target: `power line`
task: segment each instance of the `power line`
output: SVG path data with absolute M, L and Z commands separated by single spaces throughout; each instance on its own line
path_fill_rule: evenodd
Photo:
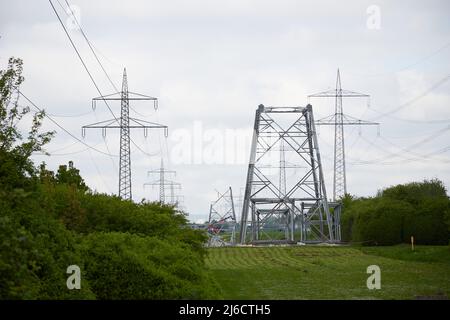
M 96 89 L 100 95 L 101 96 L 103 96 L 97 84 L 88 68 L 80 54 L 70 35 L 60 17 L 58 13 L 51 0 L 49 0 L 50 3 L 64 31 L 68 38 L 78 57 L 89 76 Z M 104 101 L 110 112 L 113 116 L 116 121 L 119 122 L 117 118 L 107 102 L 104 99 Z
M 91 43 L 88 39 L 83 29 L 79 23 L 72 10 L 72 9 L 67 0 L 65 0 L 65 2 L 72 15 L 73 18 L 81 32 L 82 35 L 86 41 L 96 60 L 99 64 L 104 73 L 115 91 L 119 91 L 115 84 L 113 82 L 108 74 L 105 69 L 103 65 L 99 59 L 91 44 Z M 57 0 L 60 5 L 62 4 Z
M 390 111 L 383 113 L 382 112 L 375 109 L 370 108 L 372 110 L 378 113 L 380 114 L 370 120 L 376 120 L 386 116 L 390 116 L 391 114 L 395 113 L 416 102 L 427 95 L 435 89 L 442 85 L 449 80 L 450 80 L 450 75 L 446 76 L 435 83 L 424 92 L 418 96 L 404 103 Z M 444 120 L 441 122 L 449 122 L 450 120 L 450 119 L 446 119 L 448 120 Z M 422 121 L 425 122 L 429 122 L 431 121 Z M 405 120 L 408 121 L 412 121 L 410 120 Z M 434 119 L 432 122 L 435 122 Z M 442 121 L 440 120 L 435 120 L 438 121 Z
M 58 13 L 51 0 L 49 1 L 62 27 L 77 55 L 95 87 L 101 98 L 101 99 L 105 104 L 112 115 L 114 117 L 115 121 L 119 123 L 119 119 L 115 115 L 105 98 L 104 98 L 102 93 L 83 59 L 71 37 L 63 23 Z M 81 31 L 84 38 L 88 44 L 96 59 L 105 74 L 114 88 L 118 91 L 116 87 L 109 76 L 100 60 L 93 49 L 91 42 L 88 39 L 86 33 L 82 29 L 73 13 L 74 12 L 70 9 L 73 17 Z M 130 142 L 141 152 L 147 156 L 152 156 L 140 148 L 134 141 L 130 136 Z M 105 140 L 105 145 L 109 153 L 109 148 Z M 115 167 L 115 164 L 111 158 L 113 163 L 113 167 Z M 66 4 L 70 7 L 67 1 L 66 0 Z M 57 0 L 61 7 L 61 3 Z
M 401 148 L 402 152 L 410 153 L 415 155 L 417 159 L 411 158 L 407 158 L 403 157 L 401 153 L 395 153 L 390 151 L 384 150 L 385 149 L 377 145 L 376 147 L 384 152 L 390 154 L 387 156 L 370 160 L 352 159 L 351 164 L 355 165 L 362 164 L 370 164 L 377 163 L 382 164 L 386 160 L 397 157 L 401 157 L 405 159 L 398 162 L 400 163 L 404 161 L 416 161 L 423 160 L 424 158 L 428 158 L 436 152 L 432 152 L 427 155 L 421 155 L 411 152 L 411 151 L 419 146 L 432 140 L 440 136 L 444 133 L 450 130 L 450 125 L 435 132 L 431 135 L 413 144 L 406 148 Z M 438 153 L 446 152 L 441 150 L 447 149 L 445 148 L 438 150 L 437 154 Z M 373 142 L 369 142 L 370 146 L 375 146 Z M 367 141 L 364 137 L 363 139 Z M 440 161 L 442 160 L 434 159 Z M 446 162 L 446 160 L 443 161 Z
M 89 145 L 74 135 L 62 126 L 55 120 L 49 116 L 44 112 L 45 117 L 47 118 L 59 128 L 65 132 L 71 137 L 88 148 L 102 154 L 110 156 L 117 157 L 117 155 L 110 154 L 100 150 L 94 147 Z M 17 92 L 24 98 L 36 109 L 41 112 L 44 110 L 40 108 L 32 101 L 20 91 Z
M 450 46 L 450 42 L 448 42 L 430 54 L 414 62 L 394 71 L 389 71 L 381 73 L 373 74 L 362 74 L 348 73 L 353 76 L 364 77 L 372 77 L 383 76 L 397 73 L 411 68 L 435 56 Z
M 105 104 L 114 118 L 117 123 L 119 120 L 115 115 L 98 86 L 83 59 L 66 28 L 63 23 L 58 13 L 51 0 L 49 1 L 62 27 L 77 55 L 95 87 L 100 96 L 101 99 Z M 82 29 L 73 13 L 74 12 L 70 9 L 73 17 L 81 31 L 84 38 L 88 44 L 95 57 L 97 61 L 100 65 L 103 71 L 116 91 L 119 91 L 114 84 L 100 61 L 100 60 L 93 49 L 91 42 L 88 39 L 85 33 Z M 130 141 L 139 151 L 148 156 L 152 155 L 147 153 L 135 143 L 130 136 Z M 61 3 L 57 0 L 61 7 Z M 65 3 L 69 6 L 68 2 Z

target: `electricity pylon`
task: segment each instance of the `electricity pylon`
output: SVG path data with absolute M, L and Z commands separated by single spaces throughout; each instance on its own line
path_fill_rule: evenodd
M 266 107 L 260 104 L 256 111 L 253 135 L 242 212 L 240 230 L 240 244 L 250 242 L 254 243 L 263 242 L 333 242 L 339 238 L 336 234 L 336 224 L 329 209 L 312 109 L 311 104 L 304 107 Z M 282 174 L 285 178 L 276 179 L 270 171 L 264 172 L 268 168 L 273 167 L 275 151 L 278 145 L 283 152 L 289 152 L 289 162 L 293 166 L 279 165 L 286 170 L 296 170 L 291 174 L 287 175 Z M 287 177 L 285 193 L 281 190 Z M 283 224 L 281 228 L 275 224 L 281 220 Z M 248 239 L 247 233 L 249 227 L 252 235 Z
M 149 182 L 144 184 L 144 188 L 146 185 L 153 186 L 159 186 L 159 202 L 162 204 L 166 204 L 177 205 L 180 197 L 175 195 L 175 189 L 181 190 L 181 184 L 172 180 L 167 179 L 168 174 L 176 176 L 176 171 L 170 170 L 165 170 L 164 165 L 163 159 L 161 159 L 161 165 L 160 169 L 148 171 L 148 175 L 155 174 L 159 174 L 159 179 L 155 181 Z M 169 187 L 170 191 L 170 196 L 166 196 L 166 188 Z M 166 201 L 168 197 L 171 201 Z
M 136 100 L 147 100 L 154 101 L 154 108 L 157 109 L 157 98 L 131 92 L 128 89 L 126 69 L 124 68 L 122 84 L 122 91 L 98 97 L 92 99 L 92 108 L 95 109 L 97 101 L 114 101 L 121 100 L 121 113 L 120 118 L 114 117 L 114 119 L 99 122 L 83 126 L 82 129 L 82 135 L 85 136 L 85 129 L 102 129 L 102 136 L 105 137 L 107 129 L 120 129 L 120 143 L 119 188 L 119 197 L 128 200 L 132 199 L 131 163 L 130 148 L 130 129 L 137 128 L 142 128 L 144 131 L 144 136 L 147 137 L 147 129 L 163 128 L 167 137 L 168 130 L 168 126 L 129 117 L 129 101 Z
M 342 97 L 350 97 L 369 98 L 369 95 L 342 89 L 339 68 L 337 71 L 336 89 L 309 95 L 308 98 L 323 97 L 331 97 L 335 98 L 335 113 L 331 115 L 316 121 L 316 125 L 334 125 L 335 132 L 334 149 L 334 163 L 333 186 L 333 201 L 337 201 L 347 193 L 346 170 L 345 158 L 344 129 L 344 125 L 379 125 L 379 123 L 361 120 L 344 114 L 343 112 Z
M 286 193 L 286 168 L 285 153 L 285 149 L 283 140 L 280 140 L 280 161 L 279 166 L 280 164 L 279 185 L 280 197 L 283 197 Z
M 222 194 L 218 193 L 218 199 L 211 203 L 208 222 L 208 234 L 209 238 L 208 242 L 208 246 L 214 247 L 219 246 L 223 246 L 229 244 L 235 244 L 236 222 L 235 208 L 232 190 L 230 186 L 227 191 Z M 224 231 L 225 226 L 229 232 L 230 230 L 230 237 L 227 242 L 221 235 Z

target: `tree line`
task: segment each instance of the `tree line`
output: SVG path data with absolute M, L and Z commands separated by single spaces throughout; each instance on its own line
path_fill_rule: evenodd
M 416 244 L 433 245 L 445 245 L 449 243 L 450 233 L 450 201 L 444 184 L 439 179 L 432 179 L 393 186 L 380 191 L 373 197 L 361 198 L 347 195 L 342 199 L 343 205 L 342 223 L 341 227 L 343 240 L 368 245 L 390 245 L 410 242 L 412 236 Z

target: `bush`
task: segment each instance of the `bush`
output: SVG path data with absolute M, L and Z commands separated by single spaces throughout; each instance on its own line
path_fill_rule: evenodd
M 108 233 L 93 233 L 83 239 L 81 251 L 86 260 L 86 273 L 94 291 L 99 299 L 197 299 L 214 298 L 217 291 L 204 269 L 202 256 L 185 245 L 151 237 L 145 237 L 127 233 L 110 232 Z
M 66 270 L 69 265 L 75 264 L 83 268 L 83 262 L 75 248 L 76 238 L 70 231 L 66 230 L 62 223 L 54 219 L 41 209 L 33 195 L 28 195 L 16 190 L 15 195 L 7 200 L 1 198 L 0 222 L 0 299 L 91 299 L 95 297 L 89 288 L 87 281 L 81 290 L 68 290 L 66 286 L 67 275 Z
M 446 194 L 445 186 L 438 180 L 425 181 L 420 183 L 416 182 L 403 185 L 394 186 L 381 191 L 374 198 L 356 199 L 348 196 L 343 198 L 344 208 L 342 218 L 342 237 L 344 241 L 362 242 L 364 244 L 378 244 L 383 245 L 396 244 L 404 242 L 410 243 L 410 237 L 414 236 L 416 244 L 448 244 L 450 232 L 449 233 L 450 202 Z

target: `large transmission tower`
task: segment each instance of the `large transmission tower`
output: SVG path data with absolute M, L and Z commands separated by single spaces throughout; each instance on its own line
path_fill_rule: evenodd
M 308 98 L 323 97 L 331 97 L 335 98 L 335 112 L 334 114 L 318 120 L 315 125 L 333 125 L 335 130 L 334 151 L 334 163 L 333 186 L 333 201 L 337 201 L 347 193 L 346 169 L 345 158 L 344 125 L 379 125 L 379 123 L 361 120 L 344 114 L 342 100 L 343 97 L 350 97 L 369 98 L 369 95 L 342 89 L 339 69 L 337 70 L 336 89 L 309 95 Z
M 280 140 L 280 161 L 279 168 L 280 172 L 279 177 L 279 185 L 280 197 L 283 197 L 286 193 L 286 168 L 285 153 L 285 149 L 283 140 Z
M 129 117 L 129 101 L 136 100 L 145 100 L 154 101 L 154 108 L 157 109 L 157 98 L 131 92 L 128 89 L 128 84 L 126 70 L 124 68 L 122 84 L 122 91 L 98 97 L 92 99 L 92 107 L 95 109 L 97 101 L 121 101 L 121 113 L 120 118 L 116 118 L 87 125 L 82 127 L 82 135 L 85 136 L 85 130 L 94 128 L 98 129 L 102 129 L 102 134 L 105 138 L 107 129 L 120 129 L 120 142 L 119 187 L 119 197 L 124 199 L 131 200 L 132 198 L 131 160 L 130 151 L 130 129 L 137 128 L 142 128 L 144 131 L 144 136 L 147 137 L 147 129 L 163 128 L 167 137 L 168 130 L 168 126 Z
M 260 105 L 256 111 L 253 135 L 242 212 L 240 230 L 240 243 L 277 242 L 293 242 L 297 241 L 308 242 L 333 242 L 341 237 L 335 233 L 339 231 L 329 209 L 312 109 L 311 105 L 304 107 L 267 107 Z M 279 160 L 280 171 L 270 170 Z M 247 228 L 250 228 L 251 236 L 247 237 Z M 286 161 L 295 165 L 286 167 Z M 281 227 L 278 221 L 282 221 Z
M 224 246 L 228 244 L 235 245 L 236 223 L 235 206 L 231 187 L 229 187 L 227 191 L 223 193 L 218 193 L 218 199 L 211 203 L 208 222 L 208 246 L 215 247 L 220 246 Z M 225 232 L 228 238 L 225 238 Z
M 175 195 L 175 190 L 181 190 L 181 184 L 167 178 L 167 175 L 171 175 L 176 176 L 176 171 L 170 170 L 165 169 L 163 159 L 161 159 L 161 165 L 159 169 L 155 170 L 148 171 L 148 175 L 155 174 L 159 175 L 159 179 L 151 182 L 145 183 L 144 188 L 146 185 L 153 186 L 159 186 L 159 202 L 162 204 L 178 205 L 179 200 L 180 196 Z M 171 194 L 167 195 L 166 193 L 166 188 L 169 188 Z

